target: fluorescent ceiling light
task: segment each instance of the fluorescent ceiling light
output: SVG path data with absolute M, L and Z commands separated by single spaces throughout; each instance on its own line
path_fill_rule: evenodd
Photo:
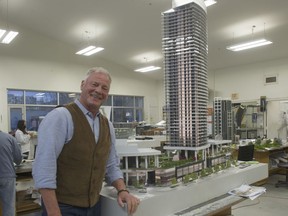
M 8 44 L 17 36 L 19 32 L 12 31 L 8 31 L 8 33 L 6 30 L 0 29 L 0 40 L 3 36 L 4 37 L 1 41 L 1 43 Z
M 5 34 L 6 30 L 0 29 L 0 40 L 4 34 Z
M 264 39 L 258 39 L 260 40 L 251 41 L 243 43 L 230 46 L 227 47 L 228 50 L 235 51 L 239 51 L 248 49 L 257 47 L 266 45 L 271 44 L 272 44 L 272 42 L 268 40 Z
M 143 73 L 156 70 L 161 69 L 161 67 L 153 66 L 147 66 L 149 67 L 145 67 L 134 70 L 137 72 L 142 72 Z
M 75 54 L 89 56 L 105 49 L 101 47 L 89 46 L 85 48 L 75 53 Z
M 215 0 L 205 0 L 204 2 L 206 6 L 207 7 L 212 5 L 218 2 Z

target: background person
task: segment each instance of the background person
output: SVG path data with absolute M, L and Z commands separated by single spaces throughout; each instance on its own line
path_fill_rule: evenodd
M 87 215 L 100 216 L 101 207 L 100 198 L 100 193 L 104 176 L 107 183 L 112 185 L 118 190 L 118 204 L 123 207 L 127 202 L 127 209 L 129 214 L 133 214 L 136 210 L 140 200 L 129 193 L 123 180 L 123 175 L 119 167 L 119 159 L 116 153 L 115 144 L 115 134 L 113 126 L 111 122 L 99 112 L 100 107 L 107 98 L 110 88 L 111 78 L 108 72 L 102 68 L 92 68 L 88 72 L 85 78 L 81 83 L 81 94 L 79 99 L 74 102 L 63 107 L 56 108 L 46 115 L 39 126 L 38 135 L 38 143 L 35 160 L 33 166 L 33 176 L 36 188 L 38 188 L 42 196 L 43 204 L 43 215 Z
M 26 130 L 26 121 L 24 120 L 19 120 L 17 124 L 17 129 L 15 133 L 15 137 L 17 141 L 21 146 L 22 153 L 25 159 L 27 159 L 30 151 L 30 147 L 31 143 L 30 142 L 32 135 L 33 134 L 29 134 Z
M 286 112 L 283 112 L 281 125 L 280 126 L 278 129 L 278 138 L 280 138 L 281 137 L 280 133 L 281 135 L 282 133 L 282 139 L 284 136 L 284 139 L 287 139 L 288 137 L 288 116 Z
M 18 165 L 20 164 L 22 160 L 21 149 L 16 140 L 13 136 L 7 133 L 0 131 L 0 200 L 2 208 L 2 216 L 15 216 L 15 200 L 16 190 L 15 186 L 16 176 L 15 172 L 14 163 Z

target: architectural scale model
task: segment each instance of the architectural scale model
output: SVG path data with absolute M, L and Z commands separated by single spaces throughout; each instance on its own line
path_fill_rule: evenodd
M 225 99 L 219 98 L 221 97 L 218 97 L 214 98 L 213 106 L 214 110 L 213 119 L 213 131 L 214 139 L 217 139 L 217 136 L 222 136 L 220 137 L 224 140 L 232 140 L 233 136 L 233 130 L 232 111 L 232 104 L 231 100 Z
M 156 183 L 166 186 L 175 183 L 179 180 L 188 181 L 202 177 L 230 166 L 226 161 L 226 154 L 217 155 L 214 150 L 214 144 L 212 153 L 208 150 L 212 144 L 208 142 L 207 131 L 207 114 L 208 92 L 207 67 L 207 38 L 206 15 L 206 7 L 203 0 L 174 0 L 172 9 L 162 13 L 163 34 L 162 45 L 164 60 L 165 79 L 166 109 L 166 139 L 164 149 L 168 155 L 162 156 L 154 155 L 156 158 L 155 170 Z M 142 178 L 147 179 L 147 171 L 140 169 L 138 156 L 146 157 L 147 153 L 139 155 L 137 151 L 132 160 L 133 154 L 123 154 L 125 167 L 124 172 L 126 176 L 126 181 L 133 180 L 133 176 L 136 172 L 136 182 Z M 174 160 L 175 152 L 178 154 L 178 159 Z M 214 171 L 210 166 L 216 166 Z M 147 166 L 142 167 L 147 169 Z
M 116 148 L 118 155 L 120 158 L 120 167 L 123 172 L 126 184 L 128 185 L 132 185 L 136 186 L 140 184 L 144 185 L 146 183 L 151 172 L 155 173 L 155 169 L 159 168 L 159 155 L 161 155 L 161 151 L 147 147 L 141 147 L 141 142 L 145 142 L 145 140 L 140 141 L 136 143 L 129 144 L 128 140 L 124 139 L 116 139 Z M 155 175 L 154 178 L 155 180 Z
M 165 86 L 167 117 L 166 121 L 167 129 L 167 134 L 166 149 L 174 149 L 188 151 L 200 147 L 201 149 L 209 147 L 207 140 L 207 107 L 208 97 L 207 64 L 207 43 L 206 8 L 203 0 L 179 1 L 172 1 L 173 7 L 171 10 L 162 13 L 162 28 L 163 32 L 162 47 L 164 58 Z

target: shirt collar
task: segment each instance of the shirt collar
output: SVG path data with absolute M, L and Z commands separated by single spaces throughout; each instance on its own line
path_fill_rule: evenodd
M 93 118 L 93 114 L 84 107 L 78 99 L 77 99 L 73 102 L 75 102 L 84 114 L 89 116 L 89 117 Z M 96 115 L 96 117 L 99 117 L 100 113 L 99 111 Z

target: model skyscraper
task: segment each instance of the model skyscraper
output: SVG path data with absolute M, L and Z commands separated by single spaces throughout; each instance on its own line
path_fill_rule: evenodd
M 184 150 L 188 150 L 192 147 L 198 147 L 207 145 L 207 111 L 208 91 L 207 68 L 207 43 L 206 8 L 203 0 L 184 0 L 182 1 L 172 1 L 173 7 L 171 10 L 162 13 L 162 26 L 163 30 L 162 47 L 164 58 L 165 82 L 166 105 L 167 117 L 166 121 L 167 129 L 167 145 L 176 147 Z
M 217 97 L 215 99 L 214 97 L 213 108 L 214 108 L 213 121 L 214 128 L 213 129 L 213 134 L 215 139 L 220 136 L 223 140 L 232 140 L 233 135 L 232 112 L 232 104 L 231 100 L 224 99 Z

